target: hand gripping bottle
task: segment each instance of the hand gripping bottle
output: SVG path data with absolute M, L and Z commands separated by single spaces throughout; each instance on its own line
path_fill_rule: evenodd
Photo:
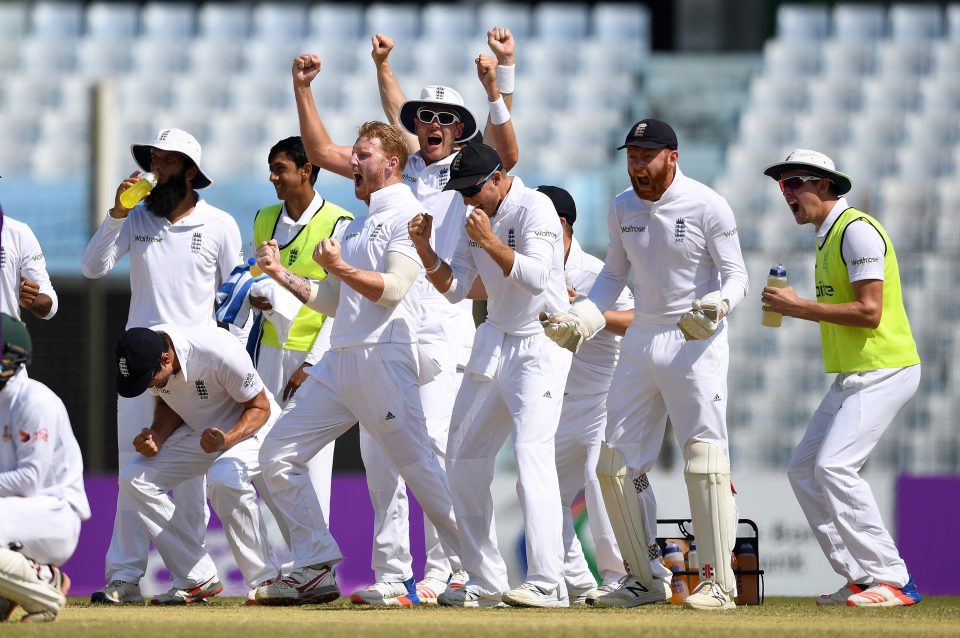
M 127 209 L 132 209 L 156 186 L 157 180 L 153 173 L 140 171 L 140 179 L 131 186 L 122 192 L 119 197 L 120 204 Z
M 687 570 L 692 573 L 688 576 L 689 582 L 689 591 L 693 591 L 699 584 L 699 571 L 700 567 L 698 557 L 696 543 L 691 543 L 687 556 Z
M 743 543 L 736 555 L 736 561 L 738 573 L 736 577 L 738 594 L 736 601 L 737 605 L 759 605 L 759 574 L 755 573 L 758 569 L 758 560 L 756 551 L 751 544 Z
M 767 283 L 767 287 L 783 288 L 788 286 L 787 273 L 783 265 L 778 263 L 770 269 Z M 782 316 L 780 313 L 769 311 L 763 311 L 762 325 L 769 327 L 781 327 Z
M 673 543 L 666 545 L 665 551 L 663 557 L 665 566 L 671 570 L 674 574 L 671 581 L 672 596 L 671 600 L 671 604 L 678 605 L 682 605 L 689 594 L 686 579 L 680 572 L 685 571 L 685 563 L 683 554 L 679 546 Z

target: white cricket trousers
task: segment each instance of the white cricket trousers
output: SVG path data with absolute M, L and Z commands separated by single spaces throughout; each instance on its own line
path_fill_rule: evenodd
M 574 526 L 572 504 L 580 490 L 584 490 L 590 531 L 594 543 L 596 563 L 603 585 L 617 582 L 625 573 L 622 558 L 604 504 L 596 471 L 607 420 L 607 392 L 587 395 L 565 394 L 559 424 L 555 438 L 556 460 L 563 514 L 564 574 L 568 587 L 584 590 L 593 587 L 597 584 L 586 560 Z
M 266 484 L 290 531 L 294 567 L 337 562 L 343 557 L 330 532 L 316 493 L 307 473 L 305 462 L 357 422 L 370 433 L 387 453 L 389 460 L 410 486 L 424 510 L 434 524 L 446 549 L 456 555 L 459 541 L 446 476 L 432 448 L 420 401 L 417 362 L 414 344 L 385 343 L 327 352 L 313 368 L 311 375 L 289 403 L 264 442 L 260 454 Z
M 360 445 L 374 516 L 374 531 L 371 564 L 377 582 L 401 582 L 413 577 L 412 555 L 410 550 L 409 507 L 405 482 L 390 462 L 385 451 L 365 428 L 360 428 Z M 441 372 L 430 382 L 420 386 L 420 396 L 432 448 L 441 466 L 445 465 L 447 438 L 454 401 L 462 380 L 462 372 L 457 372 L 456 349 L 446 342 L 432 344 L 420 343 L 419 348 L 441 366 Z M 446 581 L 452 572 L 461 569 L 459 557 L 447 558 L 436 530 L 424 514 L 424 530 L 426 557 L 424 576 Z
M 105 562 L 106 581 L 119 580 L 137 584 L 145 573 L 148 559 L 150 537 L 140 520 L 138 512 L 125 507 L 118 495 L 117 509 L 113 531 Z M 191 533 L 196 540 L 201 542 L 205 537 L 209 514 L 206 498 L 205 480 L 202 474 L 178 485 L 173 495 L 175 513 L 169 524 L 184 536 Z M 133 447 L 132 441 L 145 427 L 149 427 L 153 421 L 155 398 L 146 392 L 140 396 L 132 398 L 118 397 L 117 413 L 119 464 L 120 469 L 140 456 Z M 172 585 L 183 588 L 201 581 L 200 574 L 215 572 L 215 565 L 210 557 L 205 557 L 190 574 L 182 576 L 172 571 Z
M 272 394 L 279 406 L 284 408 L 287 402 L 283 398 L 283 391 L 292 375 L 304 362 L 309 353 L 284 349 L 261 344 L 258 354 L 256 368 L 266 387 Z M 330 518 L 330 508 L 332 473 L 335 447 L 335 442 L 331 442 L 307 462 L 308 472 L 328 522 Z M 261 477 L 255 482 L 264 500 L 274 513 L 285 539 L 289 542 L 289 532 L 275 508 L 264 485 Z
M 907 568 L 883 522 L 874 496 L 867 482 L 860 477 L 859 472 L 867 458 L 902 407 L 915 395 L 921 376 L 920 364 L 908 367 L 838 375 L 810 420 L 806 431 L 791 459 L 788 469 L 789 480 L 800 505 L 824 553 L 835 571 L 849 582 L 863 583 L 869 580 L 902 588 L 909 580 Z
M 79 516 L 66 500 L 50 495 L 38 495 L 25 497 L 0 497 L 0 546 L 6 547 L 11 543 L 16 542 L 22 544 L 22 553 L 36 562 L 61 565 L 71 557 L 77 547 L 81 524 Z
M 727 323 L 722 321 L 713 338 L 687 341 L 675 324 L 648 324 L 634 321 L 621 342 L 620 358 L 612 380 L 607 402 L 608 414 L 606 441 L 624 456 L 633 481 L 645 487 L 638 495 L 643 513 L 646 542 L 652 557 L 656 557 L 656 501 L 653 488 L 643 476 L 653 468 L 660 453 L 668 415 L 685 461 L 687 443 L 696 440 L 716 445 L 729 457 L 726 421 L 728 357 Z M 732 521 L 736 522 L 735 513 L 731 513 Z
M 120 470 L 120 499 L 124 506 L 138 512 L 139 518 L 171 573 L 185 579 L 196 573 L 199 565 L 210 566 L 187 585 L 196 586 L 217 575 L 217 571 L 205 549 L 203 540 L 170 525 L 177 509 L 167 492 L 185 481 L 205 475 L 212 505 L 221 521 L 234 557 L 247 585 L 253 589 L 265 580 L 278 576 L 280 568 L 270 548 L 252 481 L 260 472 L 258 452 L 269 425 L 220 454 L 207 454 L 200 446 L 201 431 L 182 425 L 165 441 L 157 455 L 149 458 L 140 455 Z
M 571 356 L 541 333 L 527 337 L 505 335 L 493 380 L 480 379 L 469 373 L 465 377 L 455 403 L 448 441 L 447 466 L 461 538 L 461 561 L 471 578 L 469 582 L 488 595 L 509 590 L 506 566 L 498 549 L 491 490 L 496 456 L 508 435 L 512 437 L 518 475 L 517 492 L 523 514 L 526 545 L 527 571 L 525 581 L 552 590 L 564 587 L 562 517 L 554 443 Z

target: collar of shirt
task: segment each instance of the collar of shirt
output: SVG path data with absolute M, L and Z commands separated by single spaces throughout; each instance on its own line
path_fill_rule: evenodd
M 427 169 L 439 168 L 450 165 L 457 154 L 457 152 L 452 153 L 446 157 L 428 164 L 422 155 L 421 151 L 418 151 L 408 157 L 408 167 L 419 173 Z
M 314 197 L 298 220 L 293 220 L 288 212 L 286 203 L 283 204 L 280 222 L 286 225 L 293 226 L 306 226 L 310 222 L 317 211 L 321 208 L 325 201 L 321 195 L 315 191 Z
M 828 216 L 817 230 L 816 234 L 818 241 L 822 244 L 823 239 L 825 238 L 832 226 L 840 216 L 849 206 L 845 198 L 841 197 L 835 204 Z
M 654 211 L 659 207 L 681 197 L 685 189 L 687 179 L 678 165 L 673 180 L 659 200 L 654 201 L 646 200 L 641 200 L 648 203 Z
M 200 226 L 207 222 L 209 217 L 209 209 L 211 207 L 201 196 L 198 200 L 193 210 L 188 214 L 171 225 L 167 220 L 164 220 L 167 225 L 189 227 Z M 150 212 L 145 210 L 146 214 L 152 216 Z
M 403 203 L 409 203 L 411 199 L 416 202 L 409 188 L 401 182 L 381 188 L 370 195 L 369 215 L 372 216 L 382 212 L 390 210 Z
M 571 237 L 571 243 L 570 250 L 567 256 L 565 267 L 568 268 L 578 268 L 584 255 L 584 251 L 575 237 Z

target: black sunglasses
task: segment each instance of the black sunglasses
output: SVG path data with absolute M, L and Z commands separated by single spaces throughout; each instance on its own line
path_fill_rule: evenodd
M 497 163 L 497 166 L 482 180 L 476 184 L 465 187 L 457 190 L 463 197 L 472 197 L 478 194 L 482 189 L 485 184 L 497 171 L 501 165 Z

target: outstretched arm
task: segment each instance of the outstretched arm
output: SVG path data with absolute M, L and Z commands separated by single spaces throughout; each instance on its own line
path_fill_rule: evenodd
M 299 120 L 301 136 L 310 162 L 330 171 L 352 179 L 353 174 L 350 165 L 351 147 L 339 146 L 333 142 L 321 119 L 312 93 L 311 82 L 319 74 L 321 67 L 320 57 L 315 54 L 303 54 L 294 59 L 292 67 L 293 85 Z
M 495 27 L 488 32 L 488 43 L 496 58 L 480 54 L 476 60 L 479 78 L 486 91 L 490 111 L 483 136 L 484 142 L 496 149 L 503 160 L 505 172 L 511 170 L 519 160 L 519 150 L 510 113 L 514 88 L 513 76 L 515 47 L 512 35 L 508 29 L 501 27 Z
M 402 104 L 407 100 L 389 64 L 388 56 L 395 46 L 394 40 L 385 34 L 377 34 L 372 37 L 372 47 L 371 54 L 376 68 L 378 85 L 383 112 L 391 125 L 399 126 L 399 115 Z M 420 149 L 419 141 L 416 136 L 404 131 L 410 153 L 414 153 Z

